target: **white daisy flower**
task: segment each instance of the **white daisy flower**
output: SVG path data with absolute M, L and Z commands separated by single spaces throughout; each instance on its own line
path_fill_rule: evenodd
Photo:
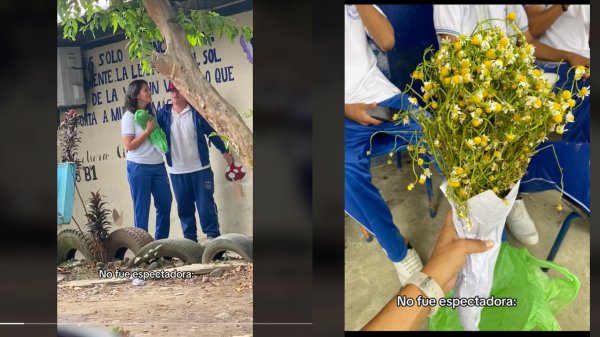
M 570 123 L 574 122 L 574 115 L 570 112 L 566 114 L 566 121 Z
M 590 86 L 586 86 L 588 87 L 583 87 L 579 89 L 577 96 L 581 98 L 589 96 L 590 92 Z

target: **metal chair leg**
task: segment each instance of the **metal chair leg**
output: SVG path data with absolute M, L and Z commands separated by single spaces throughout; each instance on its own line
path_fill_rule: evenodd
M 402 163 L 402 151 L 398 151 L 396 154 L 396 161 L 398 169 L 401 169 Z
M 564 221 L 555 240 L 555 241 L 547 258 L 548 261 L 553 261 L 556 256 L 565 237 L 568 231 L 573 220 L 582 217 L 576 212 L 571 212 Z M 547 272 L 548 268 L 542 268 L 543 272 Z
M 371 242 L 373 240 L 373 236 L 362 226 L 361 225 L 361 230 L 367 242 Z
M 432 219 L 436 216 L 437 212 L 434 198 L 433 194 L 432 179 L 428 177 L 425 182 L 426 186 L 426 188 L 429 204 L 429 214 Z M 424 168 L 428 168 L 430 166 L 426 164 L 425 166 L 424 164 Z

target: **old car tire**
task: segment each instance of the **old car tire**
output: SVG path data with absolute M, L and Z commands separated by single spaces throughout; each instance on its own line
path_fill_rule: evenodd
M 253 262 L 253 243 L 252 239 L 241 234 L 234 233 L 230 233 L 221 236 L 207 243 L 204 252 L 202 259 L 202 263 L 209 263 L 226 251 L 231 251 L 241 256 L 245 260 L 249 262 Z
M 172 257 L 177 258 L 186 263 L 201 263 L 204 249 L 205 248 L 196 242 L 188 239 L 162 239 L 151 242 L 143 247 L 136 256 L 134 260 L 134 265 L 136 266 L 143 262 L 147 262 L 150 260 L 160 257 Z
M 74 258 L 77 250 L 85 257 L 86 261 L 91 262 L 96 261 L 93 246 L 93 241 L 91 237 L 87 237 L 78 230 L 72 229 L 64 229 L 57 236 L 57 263 L 59 264 L 70 259 Z
M 134 255 L 137 255 L 143 247 L 149 243 L 154 241 L 153 237 L 143 229 L 134 227 L 130 227 L 126 228 L 121 228 L 114 231 L 108 236 L 108 261 L 115 259 L 123 260 L 125 254 L 128 249 L 132 251 Z

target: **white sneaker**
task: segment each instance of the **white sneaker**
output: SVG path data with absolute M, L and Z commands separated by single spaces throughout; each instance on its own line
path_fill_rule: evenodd
M 408 279 L 413 273 L 422 269 L 423 265 L 421 260 L 414 248 L 408 246 L 406 257 L 401 261 L 393 263 L 397 271 L 400 281 L 401 287 L 404 287 Z
M 539 239 L 538 233 L 535 227 L 535 225 L 528 213 L 523 200 L 516 200 L 512 209 L 507 218 L 506 223 L 508 228 L 517 240 L 526 245 L 534 245 L 538 243 Z

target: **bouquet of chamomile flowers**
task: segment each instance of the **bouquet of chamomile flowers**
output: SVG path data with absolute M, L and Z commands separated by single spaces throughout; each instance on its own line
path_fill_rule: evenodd
M 429 160 L 433 161 L 447 180 L 441 187 L 452 206 L 454 226 L 459 237 L 468 239 L 491 240 L 495 244 L 488 252 L 469 255 L 465 266 L 458 275 L 454 296 L 466 298 L 488 297 L 491 290 L 495 264 L 499 251 L 504 224 L 517 196 L 520 180 L 526 172 L 529 161 L 551 132 L 562 133 L 575 118 L 571 111 L 577 104 L 574 94 L 584 98 L 589 94 L 589 88 L 563 88 L 556 90 L 546 79 L 543 71 L 534 66 L 534 46 L 528 43 L 515 23 L 516 13 L 509 13 L 505 23 L 513 35 L 492 24 L 493 19 L 480 22 L 471 36 L 461 35 L 453 42 L 443 40 L 439 50 L 427 49 L 422 62 L 412 74 L 412 82 L 405 93 L 411 95 L 412 109 L 401 111 L 394 117 L 398 123 L 408 124 L 411 119 L 418 121 L 422 128 L 419 142 L 408 147 L 413 161 L 414 181 L 406 186 L 410 190 L 418 183 L 423 184 L 431 174 Z M 478 330 L 481 307 L 459 307 L 457 312 L 465 330 Z M 579 80 L 586 69 L 579 67 L 570 69 Z M 425 104 L 418 108 L 418 97 Z
M 414 161 L 421 169 L 407 188 L 411 190 L 417 182 L 423 184 L 431 174 L 428 163 L 418 154 L 429 152 L 448 181 L 446 195 L 456 206 L 460 217 L 468 220 L 467 200 L 487 190 L 492 190 L 499 198 L 504 198 L 526 172 L 529 161 L 550 132 L 563 133 L 569 122 L 573 122 L 575 116 L 570 112 L 576 106 L 575 94 L 585 98 L 589 93 L 589 88 L 568 88 L 556 93 L 544 77 L 543 71 L 534 67 L 534 46 L 528 43 L 514 22 L 515 14 L 510 12 L 506 19 L 517 34 L 511 37 L 500 28 L 482 22 L 471 36 L 460 35 L 455 43 L 443 40 L 440 49 L 434 53 L 432 47 L 426 50 L 424 60 L 411 75 L 413 81 L 409 90 L 412 96 L 409 100 L 416 105 L 413 111 L 400 111 L 394 118 L 401 123 L 408 123 L 410 117 L 417 119 L 423 128 L 421 142 L 415 146 L 408 146 Z M 573 68 L 576 79 L 580 79 L 585 71 L 584 67 Z M 417 95 L 426 104 L 417 110 Z M 420 81 L 420 90 L 414 90 L 414 81 Z

